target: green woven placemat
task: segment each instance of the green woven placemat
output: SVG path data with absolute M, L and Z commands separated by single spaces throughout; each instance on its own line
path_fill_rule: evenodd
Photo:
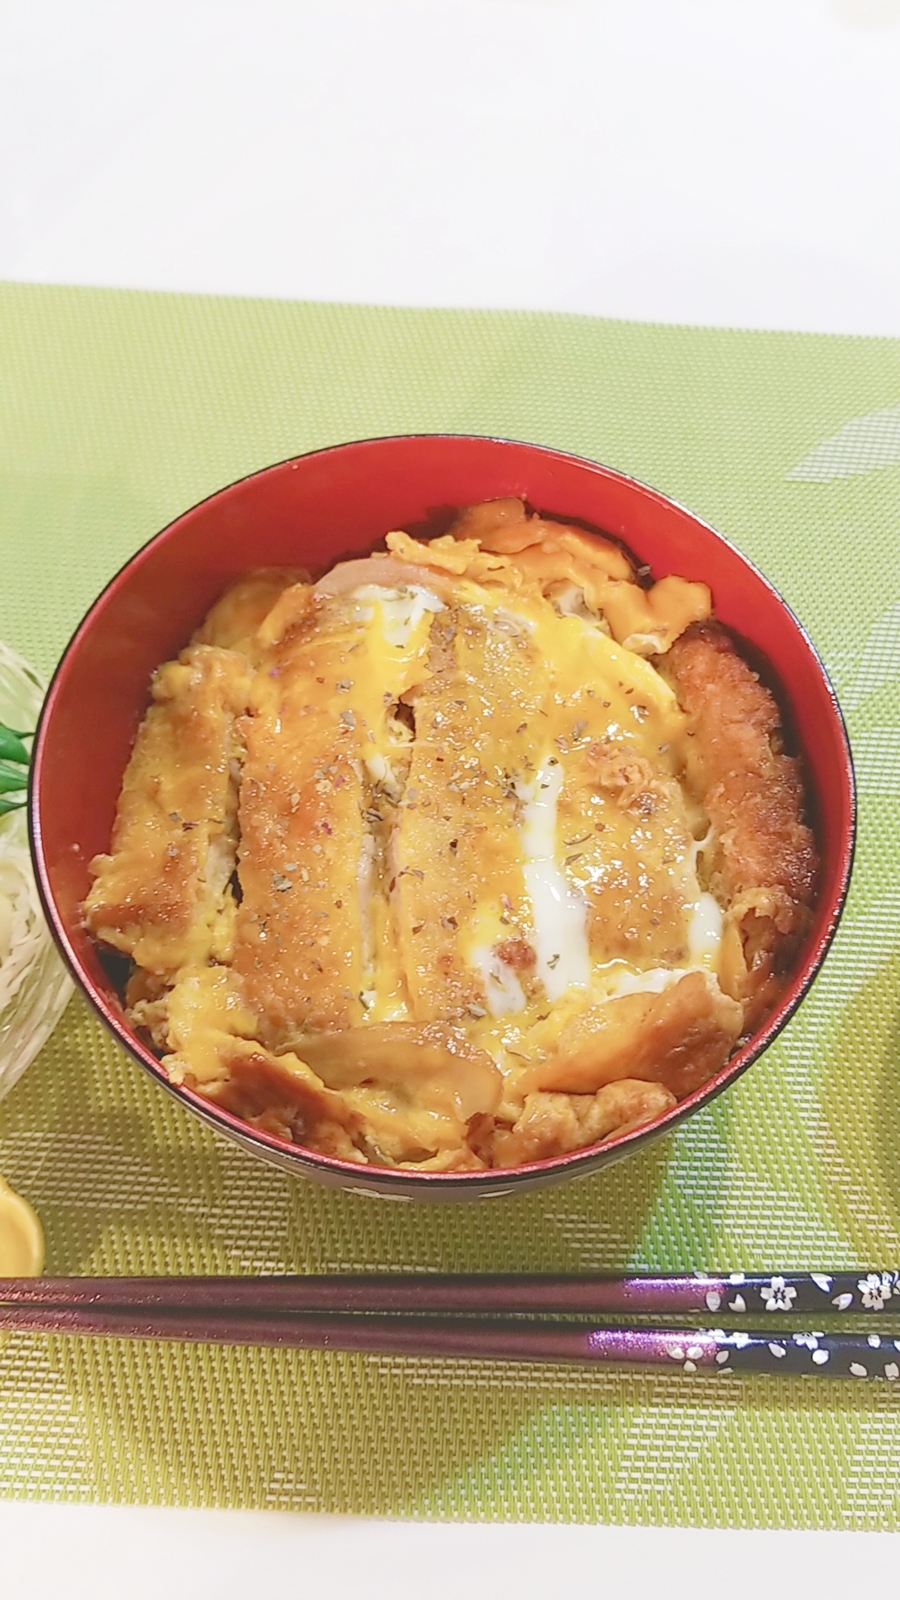
M 900 780 L 900 342 L 669 328 L 548 315 L 423 312 L 9 286 L 0 288 L 0 634 L 48 672 L 85 607 L 119 564 L 173 515 L 224 483 L 288 455 L 348 438 L 410 430 L 484 431 L 560 446 L 625 469 L 693 507 L 761 564 L 806 623 L 832 672 L 848 717 L 862 791 L 859 851 L 848 913 L 822 976 L 786 1034 L 734 1088 L 667 1139 L 608 1172 L 530 1197 L 424 1209 L 331 1192 L 260 1166 L 171 1104 L 74 1000 L 55 1037 L 0 1109 L 0 1170 L 35 1204 L 46 1226 L 50 1270 L 88 1273 L 407 1269 L 769 1268 L 900 1264 L 900 1126 L 897 1053 L 900 901 L 895 797 Z M 435 1518 L 504 1518 L 894 1529 L 900 1526 L 900 1395 L 888 1385 L 586 1373 L 575 1369 L 479 1365 L 17 1336 L 0 1349 L 0 1493 L 8 1496 L 287 1508 Z

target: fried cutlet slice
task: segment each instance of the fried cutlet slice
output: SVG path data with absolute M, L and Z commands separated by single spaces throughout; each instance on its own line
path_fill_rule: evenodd
M 690 931 L 700 892 L 693 866 L 692 828 L 672 768 L 685 720 L 673 693 L 650 666 L 576 618 L 560 616 L 544 597 L 511 596 L 507 606 L 482 588 L 462 583 L 459 602 L 435 625 L 435 674 L 414 696 L 415 735 L 409 781 L 395 835 L 395 924 L 414 1015 L 421 1018 L 522 1010 L 538 994 L 557 1001 L 571 983 L 587 985 L 590 965 L 622 960 L 635 967 L 691 965 Z
M 406 790 L 399 810 L 392 843 L 393 923 L 413 1019 L 424 1021 L 484 1015 L 487 1010 L 519 1009 L 528 980 L 528 961 L 522 962 L 519 977 L 512 978 L 496 947 L 514 942 L 527 949 L 532 938 L 531 906 L 525 890 L 516 787 L 517 775 L 536 772 L 543 733 L 539 708 L 545 673 L 531 633 L 518 618 L 475 604 L 447 608 L 432 629 L 432 677 L 416 691 L 413 703 L 415 734 Z
M 323 618 L 307 625 L 302 619 L 288 641 L 267 658 L 271 663 L 257 678 L 251 711 L 245 722 L 246 753 L 240 794 L 239 905 L 236 922 L 233 966 L 246 1002 L 260 1019 L 261 1038 L 275 1043 L 304 1023 L 312 1027 L 349 1027 L 361 1020 L 359 871 L 365 830 L 363 788 L 356 730 L 342 721 L 336 684 L 344 675 L 346 653 L 354 635 L 338 619 Z
M 95 880 L 85 903 L 85 924 L 99 941 L 132 956 L 141 969 L 168 978 L 186 964 L 229 957 L 234 905 L 229 885 L 235 861 L 238 764 L 242 753 L 239 724 L 248 702 L 251 681 L 247 660 L 239 653 L 197 644 L 157 670 L 152 683 L 152 703 L 140 727 L 122 785 L 109 855 L 98 855 L 90 865 Z
M 746 1021 L 751 1024 L 776 997 L 780 977 L 807 923 L 816 883 L 818 860 L 814 835 L 804 819 L 804 790 L 800 759 L 784 754 L 782 725 L 776 701 L 721 628 L 706 626 L 686 633 L 660 663 L 690 721 L 685 783 L 709 816 L 713 835 L 703 853 L 703 868 L 711 891 L 726 911 L 720 972 L 723 989 L 745 1003 Z
M 589 742 L 569 756 L 559 803 L 559 826 L 567 873 L 586 903 L 591 959 L 596 964 L 622 960 L 642 971 L 654 967 L 682 967 L 691 963 L 690 925 L 700 888 L 691 869 L 693 841 L 679 786 L 624 740 L 606 736 Z
M 236 920 L 234 965 L 246 1003 L 260 1018 L 263 1040 L 272 1047 L 303 1030 L 335 1030 L 357 1026 L 366 1014 L 372 939 L 370 923 L 376 850 L 374 804 L 390 780 L 390 757 L 394 752 L 393 713 L 400 695 L 426 672 L 428 631 L 433 613 L 419 597 L 399 598 L 392 611 L 388 591 L 358 589 L 347 595 L 318 594 L 301 586 L 282 595 L 259 633 L 265 647 L 245 728 L 246 754 L 240 800 L 239 877 L 242 897 Z

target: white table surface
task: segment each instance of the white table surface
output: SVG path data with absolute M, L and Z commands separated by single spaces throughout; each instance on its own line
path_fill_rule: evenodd
M 0 0 L 0 279 L 420 305 L 516 307 L 729 326 L 900 336 L 900 0 L 266 0 L 78 0 Z M 893 1593 L 900 1536 L 538 1526 L 406 1524 L 277 1514 L 44 1505 L 0 1503 L 0 1580 L 3 1596 L 227 1600 L 280 1583 L 285 1594 L 384 1597 L 592 1595 L 599 1593 L 740 1600 L 763 1589 L 796 1596 L 834 1597 L 858 1586 Z

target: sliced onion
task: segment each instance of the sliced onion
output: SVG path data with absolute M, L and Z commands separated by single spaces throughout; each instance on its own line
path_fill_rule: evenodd
M 418 587 L 427 588 L 445 600 L 453 600 L 458 580 L 438 569 L 409 563 L 387 554 L 377 554 L 370 557 L 347 561 L 336 566 L 316 583 L 313 592 L 318 595 L 329 596 L 345 594 L 365 585 L 374 585 L 391 589 Z

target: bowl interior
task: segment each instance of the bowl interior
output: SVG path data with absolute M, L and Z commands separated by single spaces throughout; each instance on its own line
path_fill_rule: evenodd
M 670 572 L 711 585 L 717 617 L 745 640 L 776 686 L 812 781 L 823 869 L 818 902 L 803 956 L 775 1014 L 714 1080 L 670 1113 L 667 1123 L 706 1099 L 754 1058 L 791 1013 L 824 955 L 840 913 L 851 864 L 854 818 L 852 773 L 843 725 L 829 683 L 801 626 L 767 582 L 728 543 L 687 511 L 635 481 L 589 462 L 533 446 L 489 439 L 451 436 L 405 436 L 350 444 L 289 461 L 232 485 L 186 513 L 142 549 L 113 579 L 76 632 L 61 662 L 47 699 L 33 759 L 32 832 L 37 870 L 51 925 L 81 984 L 119 1038 L 166 1084 L 165 1075 L 126 1022 L 117 993 L 80 919 L 91 857 L 107 848 L 121 779 L 155 667 L 178 652 L 229 579 L 258 565 L 302 565 L 317 574 L 345 555 L 366 553 L 392 528 L 439 531 L 458 506 L 502 496 L 523 495 L 535 509 L 595 527 L 622 540 L 658 577 Z M 282 1147 L 182 1089 L 176 1093 L 211 1121 L 248 1144 L 334 1177 L 391 1189 L 390 1177 Z M 486 1186 L 494 1193 L 508 1186 L 509 1174 L 480 1174 L 405 1174 L 398 1188 Z M 639 1134 L 536 1166 L 552 1169 L 597 1165 L 647 1136 Z

